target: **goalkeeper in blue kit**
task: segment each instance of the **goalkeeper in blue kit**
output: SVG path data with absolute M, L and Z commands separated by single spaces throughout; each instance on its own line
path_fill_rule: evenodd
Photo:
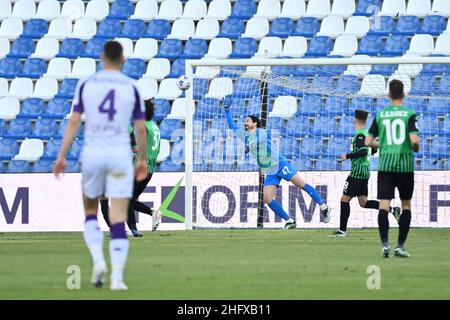
M 245 152 L 251 154 L 256 160 L 261 172 L 266 175 L 264 183 L 263 195 L 264 201 L 274 212 L 277 215 L 286 221 L 285 229 L 291 229 L 296 228 L 296 223 L 294 219 L 289 216 L 278 201 L 274 198 L 282 179 L 289 181 L 306 192 L 319 204 L 321 213 L 323 215 L 325 224 L 329 222 L 331 210 L 316 190 L 302 179 L 297 171 L 287 160 L 284 156 L 280 154 L 278 148 L 272 144 L 271 136 L 269 130 L 261 127 L 261 123 L 259 118 L 255 116 L 247 116 L 245 123 L 245 130 L 238 128 L 234 122 L 231 114 L 230 107 L 233 101 L 232 97 L 229 95 L 224 98 L 223 104 L 227 122 L 230 129 L 232 129 L 237 137 L 243 141 L 245 145 Z

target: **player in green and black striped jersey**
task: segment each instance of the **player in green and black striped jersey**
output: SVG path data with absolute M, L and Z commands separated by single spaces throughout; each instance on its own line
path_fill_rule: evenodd
M 402 207 L 402 211 L 399 221 L 399 229 L 398 244 L 395 250 L 395 256 L 406 257 L 410 255 L 405 251 L 404 246 L 409 230 L 411 218 L 411 200 L 414 188 L 414 160 L 413 151 L 418 152 L 420 143 L 416 126 L 416 116 L 413 110 L 403 106 L 404 90 L 403 82 L 393 79 L 389 84 L 389 95 L 392 101 L 391 105 L 377 113 L 366 139 L 366 146 L 379 147 L 380 157 L 378 172 L 378 197 L 380 204 L 378 219 L 379 228 L 382 245 L 382 255 L 388 258 L 390 249 L 388 239 L 389 223 L 387 211 L 395 194 L 395 187 L 399 191 Z M 379 137 L 379 143 L 373 138 Z
M 347 234 L 347 225 L 350 213 L 350 202 L 353 197 L 358 197 L 358 201 L 361 207 L 371 209 L 379 209 L 379 201 L 375 200 L 367 200 L 368 190 L 368 182 L 370 175 L 370 159 L 371 153 L 376 153 L 376 148 L 371 151 L 369 147 L 365 145 L 365 139 L 368 134 L 368 130 L 366 128 L 366 124 L 368 116 L 368 112 L 361 110 L 356 110 L 354 119 L 355 129 L 356 130 L 354 138 L 352 140 L 352 150 L 350 153 L 341 155 L 341 159 L 344 161 L 350 158 L 351 162 L 351 171 L 344 185 L 343 194 L 341 198 L 340 228 L 332 234 L 332 236 L 339 237 L 345 237 Z M 394 208 L 394 212 L 399 212 L 399 208 Z

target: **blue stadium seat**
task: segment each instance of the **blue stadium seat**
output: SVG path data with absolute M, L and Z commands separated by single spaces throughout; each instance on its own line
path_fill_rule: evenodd
M 120 20 L 112 19 L 105 19 L 100 22 L 95 37 L 110 38 L 114 38 L 120 35 L 121 25 Z
M 361 85 L 360 81 L 358 77 L 353 75 L 347 75 L 340 77 L 337 82 L 336 91 L 336 92 L 341 93 L 349 93 L 349 94 L 358 92 L 360 89 Z
M 62 140 L 60 139 L 52 139 L 48 141 L 45 148 L 44 153 L 41 158 L 41 159 L 52 160 L 56 159 L 61 145 Z
M 236 17 L 242 19 L 249 19 L 256 13 L 256 9 L 257 9 L 255 1 L 251 0 L 237 0 L 234 4 L 230 18 L 231 17 Z
M 428 110 L 428 114 L 436 116 L 441 116 L 450 114 L 450 103 L 448 99 L 448 96 L 447 98 L 441 97 L 438 97 L 434 98 L 429 98 Z
M 220 71 L 218 77 L 229 77 L 234 78 L 239 77 L 241 73 L 245 72 L 245 66 L 228 66 L 226 67 L 222 67 Z
M 393 55 L 391 56 L 403 55 L 405 52 L 409 47 L 409 41 L 407 36 L 395 34 L 396 35 L 390 35 L 387 40 L 386 43 L 385 47 L 381 54 L 387 56 Z
M 235 43 L 233 50 L 229 57 L 232 58 L 250 58 L 254 55 L 257 50 L 257 44 L 255 39 L 251 38 L 239 38 Z
M 6 131 L 6 122 L 2 119 L 0 119 L 0 136 L 2 136 Z
M 391 105 L 391 101 L 390 99 L 386 97 L 381 97 L 383 98 L 377 98 L 376 105 L 376 110 L 380 110 L 386 107 L 392 106 Z
M 58 127 L 56 137 L 58 138 L 62 138 L 64 135 L 65 129 L 69 121 L 68 119 L 64 119 L 64 120 L 60 122 L 59 129 Z
M 149 22 L 149 26 L 147 32 L 144 36 L 144 37 L 149 38 L 153 38 L 159 40 L 163 40 L 171 31 L 171 25 L 169 21 L 168 20 L 160 19 L 154 19 Z
M 164 39 L 161 44 L 158 53 L 155 57 L 158 58 L 165 58 L 170 60 L 174 60 L 178 58 L 182 53 L 183 47 L 181 40 L 175 39 Z
M 225 20 L 224 20 L 221 27 L 220 31 L 217 37 L 220 38 L 224 38 L 237 39 L 243 34 L 245 30 L 245 26 L 243 20 L 242 20 L 238 18 L 229 18 Z
M 419 161 L 418 168 L 416 169 L 421 170 L 429 171 L 436 170 L 443 170 L 443 166 L 441 161 L 439 159 L 435 158 L 424 158 Z
M 77 160 L 69 160 L 67 161 L 67 165 L 66 172 L 69 173 L 79 173 L 81 171 L 80 164 Z
M 236 81 L 234 86 L 233 95 L 232 93 L 233 98 L 243 98 L 250 99 L 251 97 L 258 96 L 260 95 L 259 84 L 258 80 L 251 78 L 241 77 Z
M 61 98 L 55 98 L 50 101 L 49 102 L 47 108 L 42 116 L 46 118 L 50 118 L 61 119 L 70 112 L 70 104 L 69 100 Z
M 172 161 L 173 160 L 169 158 L 162 162 L 160 166 L 160 171 L 163 172 L 182 172 L 184 171 L 184 167 L 183 163 L 177 164 Z
M 35 47 L 34 42 L 32 38 L 28 38 L 20 37 L 18 39 L 14 40 L 10 52 L 9 51 L 8 57 L 17 58 L 26 58 L 35 51 Z
M 374 12 L 375 8 L 378 7 L 378 9 L 381 9 L 381 0 L 359 0 L 358 3 L 356 10 L 354 14 L 354 15 L 361 16 L 371 16 Z
M 298 157 L 300 154 L 300 142 L 298 138 L 290 137 L 291 136 L 286 137 L 282 136 L 279 141 L 279 150 L 280 154 L 284 156 L 288 159 L 292 159 L 294 157 Z
M 350 115 L 354 115 L 355 110 L 363 110 L 368 112 L 371 113 L 374 111 L 374 102 L 372 98 L 368 97 L 354 97 L 351 99 L 350 106 Z
M 439 89 L 438 89 L 437 93 L 439 94 L 446 95 L 450 95 L 450 74 L 447 74 L 443 75 L 440 81 Z
M 186 43 L 182 54 L 181 57 L 187 59 L 199 59 L 201 58 L 207 53 L 208 49 L 208 45 L 205 40 L 201 39 L 189 39 Z
M 124 63 L 122 72 L 126 75 L 132 78 L 137 79 L 138 79 L 145 73 L 146 69 L 146 65 L 144 60 L 143 59 L 133 58 L 129 58 Z
M 32 137 L 44 140 L 49 139 L 52 137 L 56 135 L 56 125 L 55 120 L 46 118 L 41 118 L 43 119 L 38 119 L 35 124 L 35 127 L 32 133 Z
M 8 166 L 7 173 L 30 173 L 30 167 L 28 162 L 24 160 L 12 160 L 9 164 Z
M 45 35 L 47 33 L 48 29 L 48 25 L 45 19 L 32 19 L 27 22 L 25 26 L 24 31 L 21 36 L 22 37 L 26 37 L 34 39 L 38 39 Z
M 343 74 L 347 69 L 347 65 L 323 65 L 319 70 L 319 75 L 334 76 L 339 76 Z M 336 55 L 334 58 L 338 58 Z
M 99 59 L 100 54 L 103 50 L 103 46 L 107 39 L 105 38 L 98 38 L 94 37 L 87 42 L 85 50 L 83 54 L 81 54 L 81 57 L 87 57 L 95 59 Z
M 37 118 L 41 116 L 44 112 L 45 106 L 45 104 L 43 100 L 39 98 L 27 98 L 27 99 L 23 101 L 20 112 L 17 116 L 18 118 L 22 117 L 23 118 Z
M 84 140 L 78 139 L 72 143 L 71 148 L 67 156 L 67 159 L 72 160 L 78 160 L 80 156 L 82 149 Z
M 331 116 L 339 116 L 350 113 L 349 112 L 349 98 L 345 96 L 338 96 L 330 95 L 332 96 L 328 96 L 325 103 L 325 107 L 324 114 Z
M 306 156 L 310 158 L 316 158 L 320 156 L 323 149 L 323 143 L 320 137 L 307 137 L 302 140 L 302 141 L 300 149 L 300 155 L 302 156 Z
M 393 33 L 394 33 L 395 29 L 395 22 L 393 17 L 387 16 L 380 16 L 377 21 L 376 23 L 373 23 L 371 28 L 368 33 L 369 34 L 371 35 L 388 36 Z
M 177 78 L 185 74 L 185 63 L 186 59 L 182 58 L 178 58 L 180 59 L 176 59 L 172 64 L 172 66 L 171 71 L 169 75 L 167 75 L 167 78 Z
M 303 17 L 298 20 L 295 29 L 292 35 L 296 36 L 313 37 L 319 30 L 320 25 L 318 19 L 314 17 Z
M 66 78 L 61 82 L 58 93 L 55 97 L 58 98 L 73 99 L 75 90 L 77 84 L 79 79 L 73 78 Z
M 350 140 L 349 137 L 343 136 L 338 136 L 340 137 L 335 137 L 329 140 L 328 143 L 328 148 L 327 153 L 330 158 L 340 158 L 341 155 L 349 153 L 351 150 Z
M 32 173 L 51 173 L 53 170 L 53 161 L 48 159 L 43 159 L 41 158 L 33 164 L 32 169 Z
M 20 59 L 18 58 L 7 57 L 1 60 L 0 61 L 0 77 L 7 78 L 15 78 L 21 71 L 21 66 Z
M 6 171 L 5 164 L 2 162 L 0 162 L 0 173 L 5 173 Z
M 271 130 L 274 130 L 279 132 L 284 131 L 285 127 L 284 129 L 283 119 L 279 117 L 269 117 L 268 119 L 267 117 L 266 127 Z
M 349 116 L 342 117 L 340 121 L 336 130 L 336 134 L 339 136 L 344 136 L 353 135 L 353 134 L 355 130 L 354 119 L 353 115 L 347 115 Z
M 320 72 L 321 74 L 321 67 L 317 66 L 305 65 L 302 66 L 294 67 L 294 74 L 297 75 L 312 77 L 318 75 Z
M 364 36 L 361 40 L 359 48 L 356 54 L 365 55 L 375 56 L 381 53 L 383 44 L 382 41 L 382 37 L 379 35 L 371 34 L 367 34 L 369 35 Z
M 427 110 L 427 104 L 425 99 L 419 98 L 406 97 L 404 100 L 404 105 L 407 106 L 412 109 L 417 113 L 415 114 L 421 114 L 426 112 Z
M 418 118 L 417 122 L 417 126 L 419 130 L 420 133 L 427 136 L 434 135 L 439 133 L 439 120 L 433 115 L 425 115 L 423 116 Z
M 223 113 L 220 100 L 211 98 L 202 98 L 204 99 L 200 100 L 195 111 L 194 116 L 199 119 L 212 119 L 217 117 L 219 118 L 224 116 Z
M 421 74 L 416 77 L 416 78 L 413 83 L 412 87 L 410 91 L 410 94 L 426 95 L 430 95 L 436 92 L 437 86 L 436 80 L 434 75 L 430 74 Z
M 162 139 L 165 139 L 172 140 L 172 132 L 178 129 L 182 129 L 182 123 L 180 120 L 172 119 L 164 119 L 160 124 L 160 135 Z
M 278 75 L 289 76 L 297 75 L 299 70 L 297 66 L 272 66 L 271 70 L 272 72 L 273 73 Z
M 405 15 L 404 16 L 400 16 L 398 21 L 396 31 L 395 29 L 394 34 L 402 35 L 411 36 L 419 32 L 420 28 L 420 24 L 419 17 L 415 16 Z
M 204 96 L 208 91 L 208 80 L 206 79 L 194 78 L 193 83 L 193 99 L 195 100 L 199 100 L 203 98 Z
M 422 26 L 419 32 L 420 33 L 426 34 L 430 34 L 434 36 L 437 36 L 441 34 L 445 29 L 446 25 L 446 21 L 445 17 L 438 15 L 429 15 L 424 18 Z
M 373 65 L 371 71 L 368 73 L 373 74 L 380 74 L 386 76 L 390 76 L 396 71 L 398 67 L 397 65 L 389 64 L 387 65 Z
M 309 78 L 302 76 L 295 76 L 287 79 L 282 91 L 284 95 L 299 97 L 302 97 L 305 93 L 305 92 L 310 90 Z
M 338 169 L 340 171 L 350 171 L 351 169 L 351 162 L 349 161 L 341 161 L 341 168 L 340 170 Z
M 125 22 L 122 32 L 121 31 L 120 37 L 128 38 L 133 39 L 135 40 L 140 38 L 145 34 L 146 28 L 145 23 L 143 20 L 137 19 L 130 19 Z
M 21 77 L 25 77 L 29 78 L 36 79 L 40 78 L 46 71 L 47 67 L 46 63 L 44 59 L 36 58 L 30 58 L 25 61 L 22 72 L 18 75 Z
M 160 121 L 164 119 L 170 112 L 171 108 L 170 104 L 168 100 L 160 99 L 155 99 L 154 102 L 154 120 L 156 121 Z
M 313 129 L 315 135 L 328 136 L 333 135 L 336 130 L 335 119 L 331 117 L 323 115 L 315 119 Z
M 330 37 L 324 36 L 316 36 L 314 37 L 313 37 L 309 45 L 309 47 L 306 53 L 305 52 L 305 56 L 310 57 L 321 57 L 326 56 L 331 52 L 332 48 L 332 40 Z
M 450 69 L 449 65 L 447 64 L 425 64 L 424 63 L 423 68 L 421 71 L 422 74 L 426 74 L 427 73 L 435 75 L 441 75 L 447 73 L 449 73 Z M 443 55 L 431 55 L 434 56 L 445 56 Z
M 439 157 L 448 158 L 450 154 L 450 138 L 446 137 L 437 137 L 433 139 L 430 150 L 433 157 Z
M 299 171 L 311 171 L 313 168 L 311 160 L 306 158 L 296 158 L 292 163 L 293 166 Z
M 131 14 L 132 14 L 134 10 L 134 6 L 130 0 L 115 0 L 112 5 L 110 11 L 110 12 L 107 18 L 124 20 L 128 19 Z
M 3 138 L 4 137 L 0 138 L 0 160 L 11 160 L 11 158 L 15 156 L 19 151 L 19 147 L 16 140 L 15 139 L 11 139 Z
M 310 116 L 314 116 L 321 113 L 322 109 L 322 95 L 306 93 L 301 100 L 300 105 L 297 110 L 295 114 L 295 115 Z
M 272 36 L 282 38 L 286 38 L 290 36 L 294 31 L 295 30 L 295 26 L 293 20 L 290 18 L 276 18 L 272 23 L 271 29 L 268 35 L 268 36 Z
M 74 59 L 82 55 L 84 51 L 83 41 L 81 39 L 75 38 L 66 38 L 68 39 L 64 39 L 61 45 L 60 50 L 57 56 L 58 57 L 65 57 L 70 59 Z
M 336 159 L 325 158 L 321 158 L 314 161 L 314 170 L 317 171 L 336 171 L 338 166 Z
M 32 127 L 32 125 L 29 119 L 21 118 L 16 118 L 10 122 L 10 125 L 8 131 L 5 136 L 6 137 L 10 138 L 23 139 L 31 135 Z

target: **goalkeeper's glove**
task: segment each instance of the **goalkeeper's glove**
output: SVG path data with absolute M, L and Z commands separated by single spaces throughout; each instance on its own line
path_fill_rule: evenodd
M 233 99 L 231 95 L 228 95 L 224 97 L 223 102 L 223 106 L 225 110 L 225 111 L 229 111 L 232 103 L 233 101 Z

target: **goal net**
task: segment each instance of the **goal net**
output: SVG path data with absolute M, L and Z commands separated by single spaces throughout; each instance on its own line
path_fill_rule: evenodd
M 245 142 L 230 129 L 225 117 L 224 97 L 232 96 L 230 111 L 237 128 L 244 129 L 246 119 L 249 115 L 258 116 L 272 143 L 271 151 L 276 150 L 294 166 L 304 180 L 315 188 L 332 209 L 332 218 L 329 224 L 322 223 L 319 207 L 308 194 L 289 182 L 282 181 L 275 197 L 290 216 L 296 218 L 298 228 L 339 227 L 340 200 L 352 160 L 341 160 L 342 155 L 351 153 L 355 131 L 354 118 L 355 110 L 365 110 L 370 114 L 365 128 L 370 127 L 376 112 L 391 104 L 387 96 L 387 85 L 393 79 L 402 80 L 407 94 L 404 104 L 416 112 L 421 141 L 421 151 L 415 155 L 416 168 L 412 226 L 450 227 L 450 221 L 450 150 L 450 78 L 447 74 L 450 58 L 377 58 L 359 57 L 347 59 L 272 59 L 250 60 L 204 60 L 187 62 L 187 73 L 193 80 L 193 85 L 186 93 L 187 107 L 193 113 L 186 121 L 185 147 L 186 167 L 186 214 L 187 228 L 280 228 L 285 223 L 263 204 L 262 190 L 266 172 L 259 170 L 258 160 L 246 151 Z M 351 203 L 350 228 L 377 227 L 377 210 L 361 208 L 355 198 Z M 368 200 L 377 198 L 377 181 L 378 152 L 370 157 L 371 173 L 368 188 Z M 393 205 L 401 205 L 398 196 Z M 397 225 L 394 219 L 391 225 Z

